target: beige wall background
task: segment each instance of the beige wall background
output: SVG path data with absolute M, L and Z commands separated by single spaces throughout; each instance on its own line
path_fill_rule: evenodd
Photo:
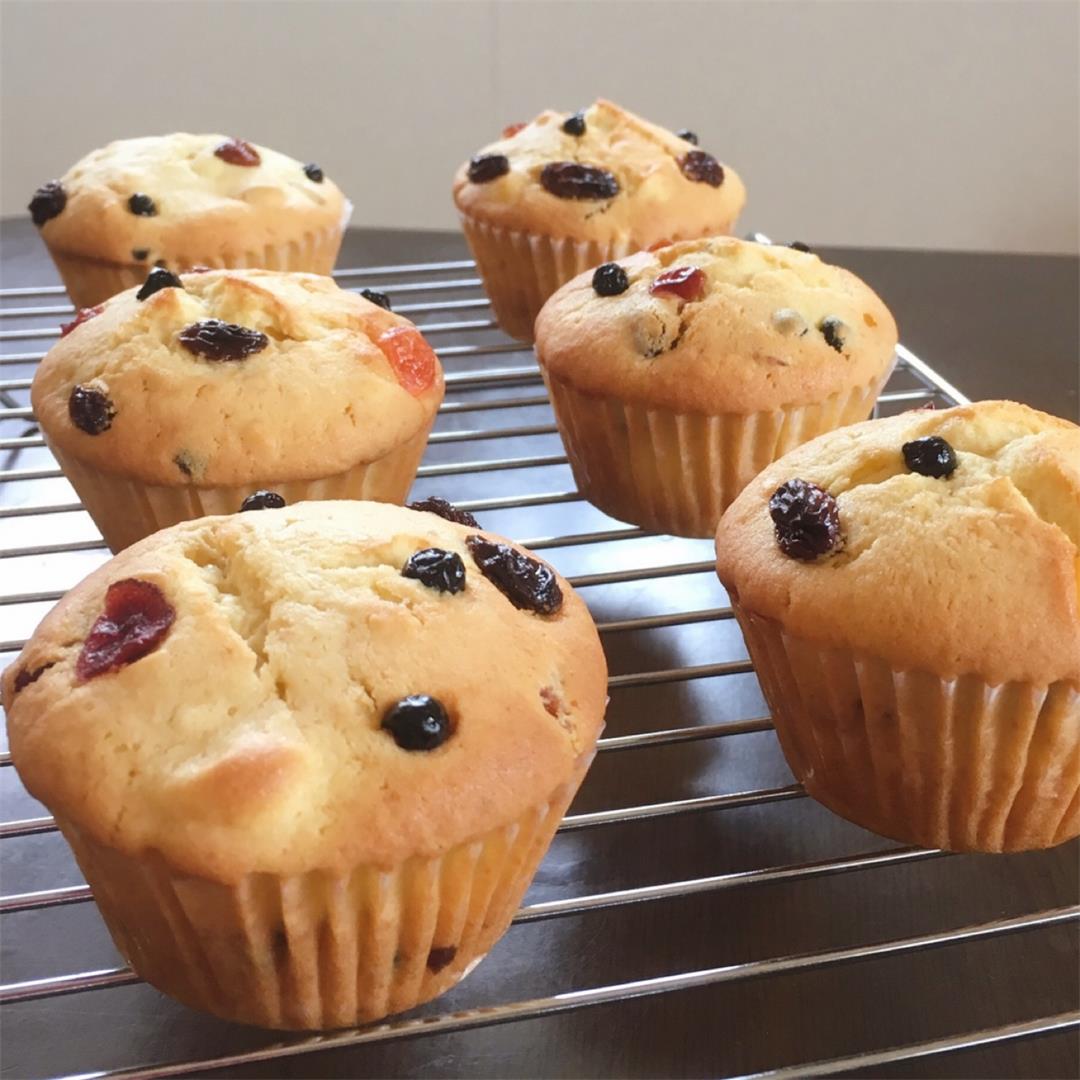
M 231 133 L 322 164 L 356 203 L 355 225 L 455 228 L 448 181 L 456 165 L 512 121 L 529 118 L 548 106 L 570 111 L 601 94 L 668 126 L 696 129 L 705 147 L 740 170 L 750 191 L 742 226 L 818 243 L 1041 252 L 1077 252 L 1080 157 L 1080 5 L 1074 0 L 873 0 L 782 2 L 458 2 L 454 0 L 235 0 L 215 3 L 198 0 L 6 0 L 0 5 L 2 142 L 0 213 L 21 215 L 32 189 L 99 144 L 124 136 L 181 129 Z

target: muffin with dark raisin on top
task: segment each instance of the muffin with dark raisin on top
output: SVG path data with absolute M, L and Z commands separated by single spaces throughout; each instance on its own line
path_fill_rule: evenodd
M 1050 847 L 1080 833 L 1080 427 L 1013 402 L 982 402 L 941 411 L 916 411 L 848 427 L 813 440 L 775 462 L 748 486 L 725 514 L 717 532 L 717 568 L 743 631 L 789 765 L 811 795 L 844 817 L 885 836 L 930 847 L 993 852 Z
M 49 446 L 113 552 L 164 526 L 199 515 L 236 512 L 255 491 L 272 491 L 291 504 L 304 499 L 351 498 L 404 502 L 419 466 L 444 390 L 441 364 L 418 330 L 407 320 L 319 275 L 255 270 L 209 271 L 178 276 L 158 267 L 142 285 L 80 314 L 44 358 L 33 380 L 31 400 Z
M 674 134 L 602 99 L 573 115 L 547 110 L 530 123 L 514 125 L 459 168 L 452 190 L 466 235 L 500 326 L 512 337 L 532 341 L 534 320 L 545 300 L 563 283 L 586 269 L 659 243 L 731 232 L 745 201 L 745 189 L 737 173 L 699 145 L 690 131 Z
M 222 135 L 176 134 L 118 140 L 85 156 L 59 179 L 43 184 L 34 194 L 28 207 L 76 308 L 90 307 L 144 280 L 149 269 L 156 265 L 178 272 L 198 267 L 252 267 L 330 274 L 352 206 L 333 182 L 316 163 L 306 164 L 263 146 Z
M 587 608 L 564 579 L 527 552 L 497 536 L 431 514 L 371 502 L 315 502 L 181 523 L 133 546 L 74 588 L 43 622 L 2 680 L 13 762 L 28 790 L 50 809 L 76 857 L 119 949 L 140 976 L 181 1001 L 224 1018 L 274 1028 L 319 1029 L 349 1026 L 413 1007 L 449 988 L 471 970 L 504 932 L 594 754 L 607 696 L 605 657 Z

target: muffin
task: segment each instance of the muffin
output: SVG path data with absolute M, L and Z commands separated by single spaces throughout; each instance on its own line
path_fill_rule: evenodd
M 717 535 L 717 568 L 743 631 L 789 765 L 811 795 L 850 821 L 897 840 L 946 849 L 997 852 L 1049 847 L 1080 834 L 1080 427 L 1011 402 L 982 402 L 941 412 L 916 411 L 827 434 L 785 456 L 752 482 L 723 517 Z
M 534 321 L 543 303 L 558 287 L 586 269 L 660 243 L 730 232 L 745 201 L 745 189 L 737 173 L 697 146 L 697 137 L 687 130 L 674 135 L 602 99 L 573 116 L 546 110 L 531 123 L 506 128 L 502 139 L 487 146 L 456 172 L 452 193 L 499 326 L 516 339 L 532 341 Z
M 116 141 L 84 157 L 59 180 L 50 181 L 36 191 L 28 207 L 76 308 L 92 306 L 142 281 L 155 264 L 177 272 L 198 267 L 254 267 L 330 274 L 352 206 L 318 165 L 302 163 L 270 149 L 225 136 L 177 134 Z
M 470 971 L 506 929 L 593 755 L 605 705 L 607 669 L 599 639 L 585 605 L 556 573 L 500 538 L 426 513 L 373 503 L 330 502 L 183 522 L 131 548 L 80 583 L 47 617 L 2 679 L 13 761 L 26 787 L 50 809 L 79 862 L 119 950 L 140 976 L 181 1001 L 225 1018 L 275 1028 L 332 1028 L 377 1019 L 440 994 Z
M 273 487 L 291 503 L 305 499 L 357 498 L 402 502 L 412 484 L 443 394 L 442 371 L 434 353 L 410 322 L 321 276 L 260 270 L 223 270 L 177 276 L 158 267 L 139 290 L 132 289 L 95 308 L 83 310 L 41 362 L 32 384 L 31 403 L 49 446 L 113 552 L 166 525 L 205 514 L 232 513 L 252 491 Z
M 893 317 L 872 290 L 850 272 L 826 264 L 810 252 L 720 237 L 679 243 L 587 271 L 559 290 L 545 305 L 536 323 L 536 351 L 579 490 L 605 513 L 656 531 L 694 537 L 712 537 L 722 511 L 762 468 L 797 445 L 831 429 L 867 418 L 894 364 L 897 333 Z

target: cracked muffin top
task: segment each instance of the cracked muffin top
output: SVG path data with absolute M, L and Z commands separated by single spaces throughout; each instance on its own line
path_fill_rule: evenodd
M 824 645 L 879 655 L 900 670 L 927 671 L 946 678 L 974 673 L 995 685 L 1017 680 L 1046 685 L 1061 679 L 1080 684 L 1080 427 L 1016 403 L 988 401 L 941 411 L 921 410 L 843 428 L 807 443 L 769 466 L 737 498 L 720 522 L 716 540 L 719 578 L 747 612 L 780 621 L 789 632 Z M 811 541 L 811 550 L 792 545 L 798 539 Z
M 78 585 L 50 612 L 2 679 L 13 760 L 24 783 L 58 818 L 131 855 L 157 849 L 182 870 L 226 881 L 250 872 L 292 873 L 366 862 L 389 866 L 413 854 L 433 856 L 541 805 L 591 754 L 603 720 L 607 671 L 598 636 L 583 601 L 545 565 L 491 534 L 424 512 L 375 503 L 327 502 L 185 522 L 135 544 Z
M 176 134 L 117 140 L 79 160 L 63 177 L 40 187 L 29 204 L 31 216 L 55 251 L 120 263 L 163 261 L 171 269 L 188 269 L 216 250 L 232 263 L 248 255 L 248 264 L 261 257 L 265 247 L 303 242 L 307 234 L 342 227 L 352 209 L 339 189 L 314 162 L 306 165 L 274 150 L 221 135 Z
M 583 241 L 609 242 L 628 238 L 643 248 L 659 242 L 730 231 L 745 201 L 745 188 L 736 172 L 696 145 L 696 137 L 685 131 L 682 137 L 646 121 L 603 98 L 577 114 L 545 111 L 530 123 L 507 128 L 503 138 L 487 146 L 460 167 L 454 179 L 453 194 L 459 210 L 496 226 Z
M 318 275 L 257 270 L 222 270 L 176 276 L 156 268 L 142 287 L 122 293 L 97 308 L 84 310 L 42 361 L 31 388 L 34 411 L 50 443 L 101 469 L 158 484 L 230 485 L 272 479 L 281 482 L 329 475 L 377 458 L 426 429 L 443 397 L 443 372 L 435 355 L 411 322 Z
M 652 252 L 643 252 L 584 273 L 566 284 L 543 306 L 536 323 L 536 353 L 549 374 L 587 393 L 690 413 L 750 413 L 822 401 L 831 395 L 884 380 L 893 365 L 897 334 L 895 320 L 878 296 L 856 276 L 806 251 L 721 237 L 680 242 Z

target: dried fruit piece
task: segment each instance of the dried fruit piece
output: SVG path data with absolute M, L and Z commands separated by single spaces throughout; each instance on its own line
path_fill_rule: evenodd
M 676 134 L 678 138 L 682 139 L 687 142 L 695 146 L 698 145 L 699 139 L 696 133 L 688 129 L 680 129 Z
M 210 361 L 238 361 L 260 351 L 267 346 L 269 338 L 260 331 L 215 319 L 208 319 L 190 325 L 178 333 L 178 340 L 189 351 Z
M 391 302 L 389 297 L 386 293 L 376 290 L 366 288 L 360 290 L 360 295 L 367 300 L 386 310 L 392 310 Z
M 468 180 L 478 184 L 490 182 L 508 173 L 510 169 L 510 164 L 508 158 L 500 153 L 474 156 L 470 161 L 467 171 Z
M 724 172 L 723 168 L 714 156 L 703 151 L 695 150 L 689 152 L 678 162 L 683 173 L 690 181 L 705 183 L 717 188 L 724 182 Z
M 137 192 L 131 195 L 128 201 L 128 207 L 130 212 L 138 216 L 154 216 L 158 213 L 155 202 L 146 194 Z
M 826 343 L 838 352 L 842 352 L 849 329 L 845 323 L 837 316 L 826 316 L 819 324 L 819 329 L 823 335 Z
M 586 130 L 586 124 L 584 113 L 579 111 L 566 119 L 562 125 L 562 131 L 567 134 L 577 137 L 582 136 Z
M 399 747 L 411 751 L 430 751 L 443 744 L 452 733 L 450 719 L 443 705 L 435 698 L 424 694 L 408 695 L 395 703 L 384 715 L 381 726 L 390 733 Z
M 286 500 L 279 493 L 264 489 L 260 489 L 245 498 L 240 507 L 240 512 L 282 508 L 286 506 Z
M 34 668 L 23 667 L 15 676 L 13 684 L 13 690 L 16 694 L 38 680 L 44 672 L 54 666 L 57 661 L 49 661 Z
M 308 179 L 315 183 L 322 183 L 324 180 L 324 173 L 321 167 L 314 163 L 308 163 L 303 166 L 303 172 Z
M 806 244 L 800 241 L 791 241 L 786 245 L 791 249 L 805 253 L 812 253 L 812 249 Z
M 528 125 L 524 122 L 517 122 L 507 125 L 502 132 L 502 137 L 505 139 L 511 138 Z
M 437 973 L 451 963 L 456 956 L 457 950 L 456 946 L 446 946 L 444 947 L 433 947 L 429 952 L 427 963 L 428 969 L 433 973 Z
M 146 261 L 150 253 L 150 249 L 132 249 L 132 257 L 135 262 L 141 262 Z
M 136 294 L 136 300 L 144 301 L 156 293 L 167 288 L 178 288 L 183 289 L 183 285 L 179 277 L 163 267 L 155 267 L 148 275 L 145 281 Z
M 106 393 L 99 388 L 87 385 L 76 385 L 70 393 L 68 406 L 69 416 L 75 427 L 90 435 L 98 435 L 109 429 L 116 414 L 116 408 Z
M 175 611 L 157 585 L 138 579 L 130 578 L 113 583 L 106 592 L 104 613 L 98 617 L 84 643 L 76 664 L 76 678 L 82 682 L 131 664 L 156 649 L 165 638 L 175 619 Z
M 592 279 L 592 286 L 597 295 L 608 297 L 619 295 L 625 292 L 629 287 L 629 280 L 625 270 L 618 263 L 610 262 L 599 265 L 594 272 Z
M 467 511 L 459 509 L 445 499 L 435 496 L 426 499 L 408 504 L 408 508 L 416 511 L 432 513 L 448 521 L 474 528 L 480 528 L 479 524 L 473 515 Z
M 65 337 L 75 329 L 87 321 L 100 314 L 103 310 L 104 305 L 98 305 L 93 307 L 79 309 L 74 319 L 70 322 L 61 325 L 60 330 L 60 336 Z
M 52 180 L 43 185 L 36 190 L 28 206 L 34 224 L 39 228 L 62 212 L 66 205 L 67 195 L 60 181 Z
M 228 163 L 239 166 L 248 167 L 254 167 L 260 165 L 261 159 L 257 149 L 251 144 L 245 141 L 233 138 L 219 144 L 214 151 L 215 156 Z
M 773 522 L 777 541 L 784 554 L 803 561 L 810 561 L 835 549 L 841 541 L 838 505 L 831 495 L 815 484 L 796 478 L 778 487 L 769 499 L 769 512 Z
M 465 540 L 476 564 L 486 578 L 494 584 L 517 608 L 543 614 L 553 614 L 560 609 L 563 599 L 561 589 L 554 573 L 544 564 L 505 544 L 497 543 L 479 535 L 472 535 Z
M 938 436 L 926 436 L 903 444 L 902 451 L 905 462 L 910 470 L 918 474 L 934 478 L 947 478 L 955 471 L 958 463 L 954 449 L 945 439 Z
M 395 326 L 383 332 L 376 343 L 386 357 L 402 387 L 415 396 L 421 394 L 431 386 L 435 378 L 437 363 L 435 354 L 418 330 L 410 326 Z
M 664 271 L 652 283 L 649 291 L 653 294 L 673 294 L 688 302 L 700 299 L 704 293 L 706 282 L 705 274 L 700 268 L 691 266 L 681 266 Z
M 465 568 L 461 557 L 456 553 L 432 547 L 420 550 L 411 555 L 404 565 L 401 572 L 404 577 L 418 580 L 425 586 L 439 591 L 455 594 L 464 590 L 466 582 Z
M 540 175 L 541 185 L 551 194 L 561 198 L 580 200 L 599 200 L 611 198 L 617 195 L 620 189 L 617 179 L 612 173 L 600 167 L 565 161 L 550 163 L 544 166 Z

